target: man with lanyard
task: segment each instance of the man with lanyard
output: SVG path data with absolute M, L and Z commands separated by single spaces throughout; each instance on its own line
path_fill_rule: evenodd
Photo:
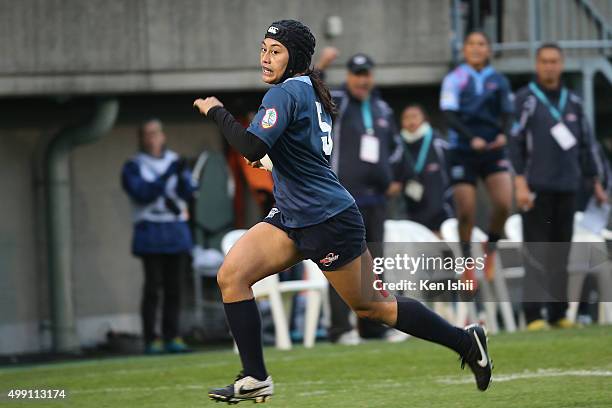
M 516 173 L 515 184 L 517 205 L 522 212 L 524 242 L 538 244 L 527 244 L 524 251 L 526 273 L 523 290 L 523 306 L 529 330 L 541 330 L 549 327 L 566 328 L 573 325 L 566 317 L 567 305 L 568 259 L 572 237 L 577 192 L 584 176 L 593 180 L 595 200 L 600 204 L 608 200 L 598 176 L 599 172 L 595 159 L 593 137 L 584 113 L 581 99 L 562 84 L 563 52 L 557 44 L 544 44 L 538 50 L 536 56 L 536 80 L 517 92 L 516 102 L 517 122 L 514 127 L 510 145 L 512 162 Z M 541 311 L 546 300 L 547 321 L 543 319 Z
M 443 221 L 452 216 L 452 209 L 449 202 L 450 197 L 449 182 L 445 166 L 445 157 L 446 143 L 431 126 L 426 119 L 425 111 L 420 105 L 412 104 L 405 108 L 401 118 L 402 129 L 401 136 L 405 143 L 404 148 L 406 159 L 406 183 L 404 193 L 408 218 L 425 226 L 438 234 Z
M 369 56 L 359 53 L 348 59 L 346 83 L 339 89 L 331 92 L 338 112 L 334 119 L 332 136 L 334 145 L 331 158 L 331 165 L 345 188 L 353 195 L 364 220 L 366 231 L 366 239 L 368 243 L 379 243 L 383 242 L 388 197 L 399 195 L 401 190 L 402 164 L 402 145 L 391 109 L 374 88 L 373 61 Z M 331 324 L 329 332 L 331 340 L 347 344 L 359 343 L 359 338 L 349 322 L 349 308 L 330 286 Z M 395 335 L 396 331 L 389 331 L 381 326 L 362 320 L 359 324 L 361 334 L 365 337 L 378 337 Z M 336 59 L 338 52 L 335 48 L 325 48 L 316 68 L 322 72 Z M 370 250 L 374 258 L 382 255 L 373 246 Z M 397 340 L 394 336 L 389 340 Z

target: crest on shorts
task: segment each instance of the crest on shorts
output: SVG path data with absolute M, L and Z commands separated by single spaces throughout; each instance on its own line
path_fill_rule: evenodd
M 465 171 L 463 167 L 464 166 L 453 166 L 451 169 L 451 177 L 454 179 L 460 179 L 464 177 L 465 175 Z
M 332 262 L 338 260 L 339 256 L 338 254 L 330 253 L 328 253 L 324 258 L 319 261 L 319 263 L 326 267 L 330 266 Z
M 271 128 L 276 124 L 277 120 L 277 113 L 275 109 L 274 108 L 270 108 L 265 111 L 265 112 L 261 120 L 261 124 L 262 128 L 266 129 Z
M 497 166 L 501 168 L 508 169 L 510 168 L 510 162 L 506 159 L 502 159 L 497 162 Z
M 279 208 L 273 207 L 265 218 L 273 218 L 276 214 L 280 212 Z

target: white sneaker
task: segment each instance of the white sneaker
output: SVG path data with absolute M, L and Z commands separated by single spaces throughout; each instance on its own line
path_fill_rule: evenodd
M 411 336 L 407 334 L 396 329 L 390 329 L 385 332 L 384 336 L 383 336 L 386 341 L 390 343 L 399 343 L 408 340 Z
M 250 400 L 259 403 L 265 402 L 272 396 L 274 387 L 271 376 L 269 376 L 263 381 L 258 380 L 250 376 L 244 376 L 241 372 L 236 378 L 234 383 L 222 388 L 212 389 L 208 392 L 208 396 L 211 400 L 225 402 L 229 404 L 235 404 L 244 401 Z
M 336 344 L 353 346 L 356 345 L 360 344 L 362 341 L 356 329 L 344 333 L 336 340 Z

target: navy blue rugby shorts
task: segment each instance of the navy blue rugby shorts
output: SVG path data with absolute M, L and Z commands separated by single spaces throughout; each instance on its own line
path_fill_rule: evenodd
M 310 259 L 324 271 L 331 271 L 339 269 L 362 255 L 366 251 L 365 229 L 362 216 L 355 204 L 334 216 L 319 224 L 301 228 L 288 228 L 281 223 L 281 214 L 278 208 L 274 207 L 263 221 L 272 225 L 286 232 L 289 237 L 295 242 L 296 246 L 305 259 Z
M 479 177 L 483 180 L 494 173 L 510 171 L 510 163 L 506 155 L 505 149 L 501 149 L 484 152 L 466 151 L 455 149 L 451 149 L 448 154 L 448 162 L 451 181 L 451 185 L 466 183 L 476 185 Z

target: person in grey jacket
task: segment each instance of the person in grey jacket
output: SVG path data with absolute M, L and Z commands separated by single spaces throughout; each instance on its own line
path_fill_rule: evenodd
M 569 243 L 572 239 L 577 192 L 584 177 L 592 179 L 594 184 L 594 195 L 598 203 L 606 202 L 607 197 L 599 179 L 592 134 L 584 113 L 582 100 L 561 82 L 563 67 L 563 52 L 557 44 L 544 44 L 538 49 L 536 57 L 536 80 L 517 92 L 515 101 L 517 118 L 510 143 L 511 159 L 515 172 L 516 204 L 522 212 L 524 242 L 538 244 L 527 244 L 525 248 L 525 265 L 526 273 L 523 289 L 523 306 L 529 330 L 542 330 L 551 326 L 562 328 L 571 327 L 572 323 L 566 319 Z M 548 322 L 542 318 L 541 311 L 544 304 L 546 300 Z

